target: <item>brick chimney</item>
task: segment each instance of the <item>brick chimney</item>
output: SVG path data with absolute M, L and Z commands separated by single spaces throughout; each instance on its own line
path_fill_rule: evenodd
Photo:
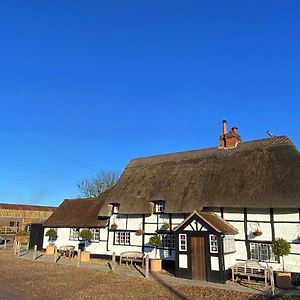
M 237 133 L 237 127 L 233 127 L 231 131 L 228 132 L 227 129 L 227 122 L 228 121 L 224 120 L 222 122 L 222 134 L 220 135 L 219 142 L 219 148 L 226 149 L 235 148 L 241 140 L 241 138 Z

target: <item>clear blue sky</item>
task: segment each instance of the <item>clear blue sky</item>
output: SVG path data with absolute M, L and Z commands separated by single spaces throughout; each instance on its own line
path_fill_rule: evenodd
M 123 170 L 130 159 L 136 157 L 216 146 L 221 129 L 221 119 L 227 119 L 230 126 L 236 125 L 244 141 L 267 137 L 266 129 L 277 135 L 288 135 L 299 149 L 300 145 L 300 1 L 174 1 L 66 1 L 62 0 L 40 1 L 36 0 L 22 1 L 1 1 L 0 12 L 0 202 L 57 205 L 65 198 L 77 197 L 79 193 L 76 184 L 81 178 L 91 176 L 101 169 Z

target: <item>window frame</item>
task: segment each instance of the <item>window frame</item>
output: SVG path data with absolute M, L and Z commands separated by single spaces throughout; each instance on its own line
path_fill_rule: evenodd
M 272 249 L 272 245 L 271 243 L 261 242 L 251 242 L 249 243 L 250 253 L 250 259 L 258 260 L 258 261 L 262 262 L 279 263 L 280 261 L 278 256 L 274 255 Z
M 217 254 L 219 249 L 218 244 L 218 236 L 213 234 L 211 234 L 209 235 L 209 239 L 210 253 L 212 253 Z
M 116 231 L 114 235 L 114 244 L 117 245 L 127 245 L 125 246 L 131 245 L 131 232 L 129 231 Z
M 179 234 L 179 240 L 178 238 L 179 247 L 179 251 L 183 252 L 187 252 L 188 249 L 187 244 L 187 234 Z
M 69 236 L 69 240 L 72 241 L 78 241 L 79 239 L 80 228 L 74 227 L 70 227 Z M 74 234 L 75 233 L 77 234 Z
M 155 206 L 155 213 L 157 214 L 161 214 L 165 213 L 165 201 L 161 200 L 157 201 L 154 202 Z
M 91 240 L 91 242 L 95 243 L 99 243 L 100 241 L 100 228 L 90 228 L 90 232 L 91 231 L 93 236 Z M 98 234 L 98 238 L 97 239 L 95 238 Z
M 162 242 L 163 248 L 168 249 L 173 249 L 171 250 L 175 249 L 175 236 L 172 234 L 166 234 L 162 235 Z

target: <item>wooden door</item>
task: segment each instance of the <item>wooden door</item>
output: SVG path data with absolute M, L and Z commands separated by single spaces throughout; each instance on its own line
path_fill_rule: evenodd
M 191 263 L 192 275 L 192 279 L 202 280 L 206 281 L 206 270 L 205 249 L 205 238 L 203 237 L 191 237 Z

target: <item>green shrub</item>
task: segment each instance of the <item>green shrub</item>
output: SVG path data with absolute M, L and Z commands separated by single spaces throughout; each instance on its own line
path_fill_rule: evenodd
M 161 247 L 162 242 L 161 237 L 159 235 L 155 235 L 155 236 L 150 237 L 149 242 L 149 244 L 155 248 L 155 259 L 157 256 L 157 249 L 160 245 Z
M 48 230 L 47 231 L 45 235 L 46 236 L 48 236 L 50 241 L 50 243 L 52 243 L 56 240 L 58 236 L 57 235 L 57 231 L 54 229 L 52 228 Z
M 278 238 L 274 240 L 272 244 L 272 249 L 274 254 L 282 257 L 283 265 L 283 272 L 284 270 L 284 256 L 285 256 L 289 255 L 291 250 L 291 246 L 289 243 L 289 242 L 282 238 Z
M 85 241 L 85 249 L 87 246 L 87 242 L 92 240 L 93 236 L 92 232 L 90 232 L 92 231 L 88 229 L 84 229 L 79 233 L 79 237 L 83 240 Z

